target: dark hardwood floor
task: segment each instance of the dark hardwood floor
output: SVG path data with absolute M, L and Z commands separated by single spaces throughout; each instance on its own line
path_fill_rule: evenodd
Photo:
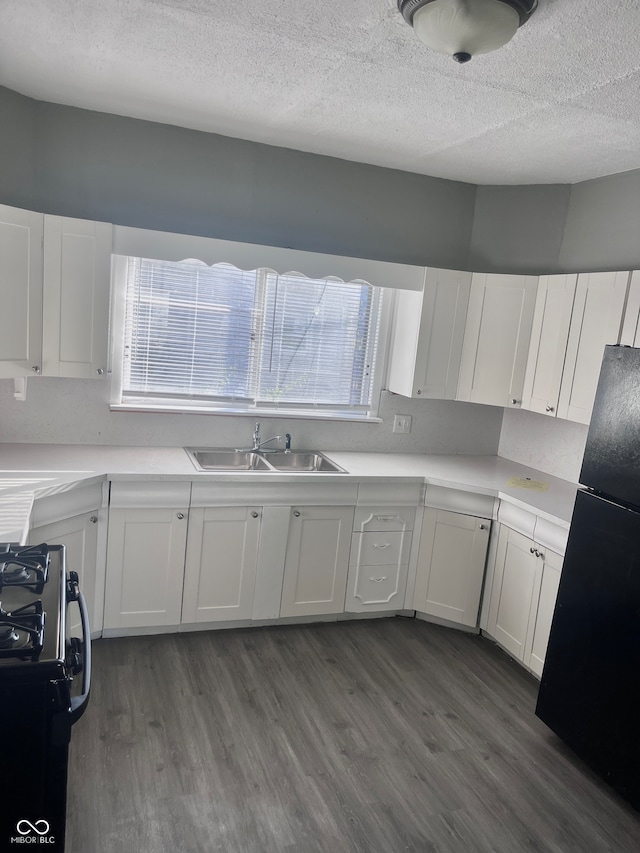
M 350 853 L 440 852 L 445 853 L 518 853 L 522 851 L 598 853 L 640 851 L 640 816 L 591 773 L 533 714 L 537 683 L 489 641 L 415 620 L 395 619 L 95 641 L 94 676 L 90 708 L 74 728 L 69 768 L 68 853 Z

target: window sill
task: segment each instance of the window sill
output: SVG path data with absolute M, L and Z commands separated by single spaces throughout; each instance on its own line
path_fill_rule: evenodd
M 124 404 L 117 404 L 111 403 L 110 410 L 114 412 L 143 413 L 156 413 L 190 415 L 243 416 L 266 418 L 314 420 L 376 424 L 383 423 L 382 418 L 361 413 L 353 413 L 325 411 L 304 411 L 292 409 L 260 409 L 232 408 L 218 409 L 205 406 L 197 406 L 183 407 L 157 403 L 153 404 L 136 403 Z

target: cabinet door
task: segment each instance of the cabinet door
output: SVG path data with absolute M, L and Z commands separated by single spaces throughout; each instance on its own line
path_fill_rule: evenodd
M 388 386 L 390 391 L 409 397 L 455 399 L 459 373 L 463 336 L 471 283 L 471 273 L 428 268 L 426 272 L 423 292 L 397 290 L 390 357 Z
M 111 266 L 112 228 L 111 224 L 45 215 L 44 220 L 44 274 L 43 371 L 45 375 L 78 378 L 104 377 L 107 372 L 109 301 Z
M 571 321 L 567 351 L 560 392 L 558 415 L 563 418 L 586 424 L 590 421 L 605 345 L 619 343 L 623 313 L 629 278 L 629 272 L 598 273 L 580 274 L 578 278 L 575 301 Z
M 95 511 L 32 528 L 29 535 L 29 541 L 33 544 L 45 542 L 49 544 L 60 544 L 66 547 L 66 570 L 78 572 L 80 586 L 87 603 L 90 625 L 93 628 L 102 621 L 102 613 L 96 618 L 94 607 L 96 588 L 96 569 L 98 534 L 98 512 Z M 68 609 L 71 620 L 70 631 L 72 636 L 83 637 L 78 608 L 74 605 Z
M 180 623 L 187 529 L 187 508 L 110 508 L 107 547 L 107 573 L 105 595 L 104 629 L 175 625 Z
M 520 407 L 522 400 L 523 386 L 536 297 L 537 278 L 533 276 L 473 273 L 472 282 L 463 346 L 457 399 L 506 407 Z
M 525 651 L 525 661 L 533 672 L 541 677 L 558 590 L 562 568 L 563 558 L 559 555 L 549 550 L 539 549 L 538 567 L 537 572 L 539 579 L 534 589 L 528 641 Z
M 42 249 L 43 219 L 42 214 L 0 205 L 0 289 L 2 304 L 3 329 L 0 338 L 0 377 L 15 378 L 41 372 L 42 344 Z
M 258 553 L 261 507 L 208 507 L 191 509 L 189 519 L 182 615 L 182 622 L 207 622 L 251 619 Z
M 640 347 L 640 270 L 633 270 L 630 274 L 628 296 L 624 313 L 620 343 L 625 346 Z
M 556 416 L 569 333 L 570 324 L 577 279 L 577 275 L 563 275 L 541 276 L 539 282 L 523 394 L 523 408 L 551 416 Z
M 535 555 L 535 542 L 508 527 L 502 526 L 500 530 L 496 558 L 496 562 L 487 630 L 490 635 L 518 660 L 524 661 L 530 614 L 536 579 L 536 574 L 539 564 Z
M 483 519 L 452 512 L 427 508 L 424 512 L 413 605 L 416 610 L 453 622 L 472 627 L 477 625 L 490 529 L 490 521 Z
M 350 544 L 354 511 L 353 507 L 300 506 L 292 508 L 286 554 L 281 606 L 281 617 L 339 613 L 344 611 Z

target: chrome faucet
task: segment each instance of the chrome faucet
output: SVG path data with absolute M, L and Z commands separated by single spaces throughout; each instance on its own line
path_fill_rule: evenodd
M 273 441 L 278 441 L 282 438 L 279 434 L 263 441 L 261 439 L 260 427 L 260 423 L 256 422 L 253 434 L 253 450 L 258 451 L 267 444 Z

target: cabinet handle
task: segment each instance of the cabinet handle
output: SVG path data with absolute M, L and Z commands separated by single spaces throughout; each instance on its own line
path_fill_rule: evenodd
M 300 517 L 301 514 L 300 511 L 296 510 L 293 513 L 294 516 L 296 517 Z
M 512 398 L 511 401 L 512 405 L 517 405 L 519 403 L 518 399 L 514 398 Z
M 540 558 L 544 558 L 544 553 L 542 552 L 537 552 L 537 554 L 536 556 Z
M 480 530 L 484 530 L 487 529 L 487 526 L 484 524 L 480 524 L 479 527 Z
M 418 395 L 422 395 L 422 391 L 421 389 L 417 389 L 416 394 Z
M 547 405 L 546 408 L 546 412 L 552 412 L 554 411 L 554 407 Z
M 376 578 L 370 576 L 369 581 L 371 581 L 369 582 L 380 583 L 386 580 L 388 578 L 385 576 Z
M 380 549 L 385 549 L 389 547 L 391 543 L 374 543 L 372 547 Z
M 32 367 L 32 370 L 35 374 L 39 374 L 40 372 L 40 367 L 36 365 Z
M 375 520 L 381 522 L 387 522 L 396 519 L 400 520 L 400 516 L 396 515 L 390 515 L 384 516 L 380 515 L 378 516 L 374 516 Z
M 253 511 L 252 513 L 251 511 L 251 515 L 254 519 L 259 517 L 259 513 L 257 511 Z
M 97 375 L 102 376 L 104 373 L 104 369 L 100 368 L 99 367 L 96 371 Z
M 177 518 L 180 520 L 184 519 L 184 513 L 178 512 L 177 514 Z
M 532 554 L 536 553 L 536 549 L 534 547 L 530 547 L 530 553 Z
M 94 515 L 93 514 L 90 518 L 90 522 L 95 524 L 98 520 L 98 517 Z

